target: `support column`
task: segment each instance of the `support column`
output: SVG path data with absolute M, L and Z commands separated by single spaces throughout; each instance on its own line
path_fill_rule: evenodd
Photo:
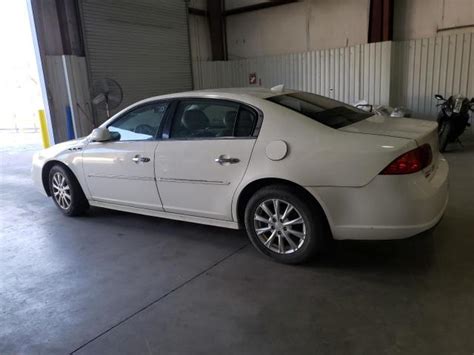
M 210 34 L 211 43 L 212 59 L 215 61 L 223 60 L 227 60 L 227 56 L 226 35 L 225 28 L 224 7 L 223 0 L 207 0 L 207 10 Z
M 369 43 L 387 41 L 391 41 L 393 38 L 393 0 L 370 0 L 369 26 L 368 41 Z

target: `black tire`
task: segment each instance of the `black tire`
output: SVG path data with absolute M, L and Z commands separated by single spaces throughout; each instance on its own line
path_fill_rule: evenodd
M 451 130 L 451 126 L 449 122 L 446 121 L 441 124 L 439 132 L 439 148 L 440 152 L 445 152 L 449 139 Z
M 263 254 L 279 262 L 289 264 L 296 264 L 306 262 L 317 253 L 323 249 L 323 243 L 327 237 L 326 220 L 323 211 L 305 198 L 298 190 L 289 186 L 281 185 L 271 185 L 258 190 L 251 198 L 247 204 L 245 211 L 245 227 L 250 240 L 257 250 Z M 291 233 L 281 231 L 285 236 L 280 237 L 285 242 L 281 242 L 288 248 L 288 253 L 281 253 L 273 250 L 266 246 L 261 239 L 266 238 L 267 243 L 277 227 L 275 225 L 267 228 L 274 228 L 263 234 L 261 238 L 256 233 L 257 224 L 261 223 L 254 220 L 258 208 L 259 214 L 264 210 L 260 207 L 263 202 L 270 203 L 269 200 L 278 199 L 283 207 L 289 203 L 294 207 L 295 213 L 299 214 L 303 220 L 306 234 L 302 242 L 299 237 L 295 239 L 292 235 L 293 242 L 301 243 L 297 249 L 291 248 L 287 238 Z M 270 220 L 262 224 L 273 223 Z M 280 222 L 279 228 L 284 228 Z M 279 236 L 276 236 L 279 250 L 278 240 Z M 274 206 L 271 212 L 275 211 Z M 280 212 L 280 216 L 285 214 Z M 274 245 L 271 241 L 270 245 Z
M 88 202 L 78 181 L 70 170 L 60 165 L 55 165 L 50 170 L 48 178 L 51 195 L 54 202 L 61 212 L 68 216 L 78 216 L 83 214 L 89 207 Z M 64 177 L 64 180 L 68 189 L 64 187 L 64 191 L 67 192 L 70 198 L 68 200 L 64 195 L 64 199 L 60 199 L 57 194 L 57 189 L 53 185 L 53 179 L 57 179 L 61 176 Z M 65 204 L 64 201 L 70 202 Z

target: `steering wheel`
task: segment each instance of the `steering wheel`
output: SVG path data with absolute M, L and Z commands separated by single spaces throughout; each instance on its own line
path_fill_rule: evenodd
M 136 133 L 144 134 L 152 136 L 154 136 L 156 131 L 152 126 L 145 124 L 141 124 L 137 126 L 136 127 L 134 131 Z

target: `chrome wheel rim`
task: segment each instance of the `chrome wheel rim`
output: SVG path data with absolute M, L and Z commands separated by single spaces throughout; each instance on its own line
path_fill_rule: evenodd
M 254 215 L 254 227 L 257 237 L 264 246 L 274 252 L 281 254 L 290 254 L 296 252 L 303 244 L 306 237 L 306 224 L 300 212 L 290 203 L 280 199 L 269 199 L 261 203 L 257 208 Z
M 69 209 L 72 201 L 70 188 L 64 175 L 58 172 L 56 172 L 53 176 L 52 180 L 52 184 L 53 194 L 55 200 L 60 207 L 65 210 Z

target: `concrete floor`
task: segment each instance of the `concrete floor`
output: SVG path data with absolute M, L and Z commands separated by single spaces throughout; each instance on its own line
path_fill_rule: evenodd
M 330 252 L 307 266 L 284 266 L 265 259 L 255 251 L 241 232 L 97 209 L 80 218 L 64 218 L 52 203 L 34 190 L 29 177 L 29 164 L 35 145 L 1 147 L 0 278 L 0 354 L 47 354 L 64 353 L 93 354 L 378 354 L 472 354 L 474 346 L 474 140 L 470 139 L 464 149 L 446 155 L 451 165 L 451 198 L 444 218 L 435 230 L 404 241 L 372 242 L 338 242 Z

